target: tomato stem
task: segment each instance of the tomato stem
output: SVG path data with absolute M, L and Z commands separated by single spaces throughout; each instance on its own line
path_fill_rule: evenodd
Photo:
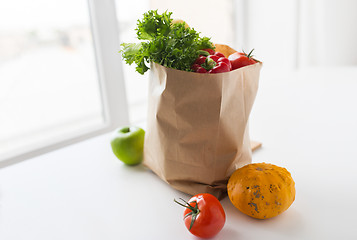
M 254 47 L 248 54 L 247 56 L 250 60 L 253 56 L 252 53 L 254 51 Z
M 191 210 L 191 212 L 187 213 L 184 217 L 184 219 L 189 216 L 191 216 L 191 221 L 189 231 L 192 228 L 195 221 L 197 217 L 200 212 L 199 208 L 198 210 L 198 205 L 196 201 L 190 202 L 197 204 L 194 207 L 189 203 L 183 199 L 182 198 L 178 198 L 183 201 L 186 205 L 183 204 L 179 202 L 174 199 L 174 202 L 182 206 Z
M 247 59 L 252 59 L 257 62 L 261 62 L 260 61 L 252 57 L 255 55 L 252 55 L 252 54 L 254 50 L 254 47 L 247 55 L 244 50 L 242 50 L 243 54 L 247 57 L 249 58 Z
M 189 210 L 193 210 L 195 208 L 192 206 L 187 202 L 181 198 L 178 198 L 181 200 L 188 205 L 185 205 L 179 202 L 175 199 L 174 198 L 174 202 L 182 206 L 191 209 Z
M 245 56 L 249 58 L 247 59 L 251 59 L 253 57 L 252 52 L 254 51 L 254 47 L 247 55 L 246 53 L 243 49 L 242 51 Z

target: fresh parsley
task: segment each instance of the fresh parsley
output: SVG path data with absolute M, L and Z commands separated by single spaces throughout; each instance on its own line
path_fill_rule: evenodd
M 136 71 L 143 75 L 149 68 L 146 64 L 153 62 L 160 64 L 166 67 L 186 71 L 192 71 L 191 66 L 200 54 L 200 49 L 215 48 L 209 37 L 200 37 L 199 33 L 192 28 L 186 28 L 184 23 L 172 23 L 173 19 L 171 18 L 172 12 L 168 12 L 166 11 L 161 15 L 157 13 L 157 10 L 151 10 L 143 14 L 143 20 L 138 20 L 136 29 L 137 33 L 137 38 L 142 41 L 139 43 L 122 43 L 120 51 L 124 60 L 130 65 L 134 63 L 136 64 Z

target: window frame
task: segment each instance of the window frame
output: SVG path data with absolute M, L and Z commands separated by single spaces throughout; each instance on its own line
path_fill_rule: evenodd
M 90 24 L 93 40 L 94 53 L 96 64 L 103 112 L 104 124 L 94 129 L 88 129 L 56 140 L 45 145 L 35 147 L 4 158 L 0 162 L 0 168 L 8 166 L 34 157 L 99 135 L 109 132 L 120 126 L 129 124 L 128 104 L 126 95 L 124 78 L 120 54 L 118 52 L 120 46 L 119 37 L 119 31 L 114 0 L 108 0 L 104 1 L 98 0 L 88 0 L 88 5 Z

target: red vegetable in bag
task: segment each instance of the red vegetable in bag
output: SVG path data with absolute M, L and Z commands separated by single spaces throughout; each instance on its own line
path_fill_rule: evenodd
M 254 49 L 252 49 L 249 53 L 249 54 L 244 53 L 236 52 L 230 55 L 228 58 L 231 63 L 232 67 L 232 70 L 238 69 L 239 68 L 257 63 L 258 61 L 252 58 L 253 57 L 252 53 Z
M 196 72 L 201 73 L 218 73 L 227 72 L 232 70 L 232 66 L 229 60 L 222 53 L 218 52 L 214 52 L 214 50 L 210 49 L 203 49 L 202 51 L 202 55 L 200 55 L 192 66 L 191 68 Z M 209 56 L 204 56 L 207 55 Z

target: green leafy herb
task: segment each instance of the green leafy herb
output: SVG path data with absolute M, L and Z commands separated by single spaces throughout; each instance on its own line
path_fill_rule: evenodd
M 200 37 L 199 33 L 192 28 L 186 28 L 184 23 L 178 23 L 172 24 L 171 12 L 165 12 L 161 15 L 157 13 L 157 10 L 151 10 L 144 14 L 143 20 L 138 20 L 136 31 L 138 39 L 143 41 L 139 43 L 125 43 L 121 44 L 121 52 L 124 60 L 130 65 L 134 63 L 136 64 L 136 71 L 143 75 L 149 68 L 146 64 L 153 62 L 160 64 L 166 67 L 172 68 L 185 71 L 192 71 L 191 66 L 200 54 L 200 49 L 214 48 L 210 38 L 204 37 Z

